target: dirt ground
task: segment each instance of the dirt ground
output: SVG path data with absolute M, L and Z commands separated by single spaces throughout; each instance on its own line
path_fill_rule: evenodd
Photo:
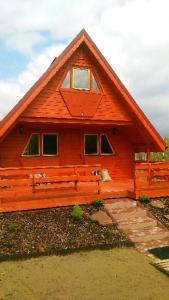
M 0 262 L 0 300 L 78 300 L 140 300 L 144 299 L 149 300 L 169 300 L 169 278 L 149 264 L 150 258 L 142 254 L 138 253 L 134 248 L 117 248 L 110 250 L 96 250 L 88 252 L 81 252 L 63 256 L 47 256 L 25 260 Z

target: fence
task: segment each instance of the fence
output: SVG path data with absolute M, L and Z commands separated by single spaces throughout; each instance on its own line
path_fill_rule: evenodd
M 152 162 L 136 162 L 135 167 L 135 176 L 134 180 L 135 192 L 135 197 L 138 198 L 142 195 L 146 195 L 152 197 L 154 197 L 169 196 L 169 161 L 159 162 L 154 162 L 150 161 Z
M 96 175 L 101 169 L 101 165 L 79 165 L 75 166 L 66 166 L 32 167 L 8 168 L 0 168 L 0 198 L 1 202 L 3 199 L 7 200 L 11 199 L 16 200 L 16 198 L 21 199 L 30 198 L 28 197 L 35 198 L 41 197 L 43 198 L 45 194 L 50 197 L 59 195 L 63 194 L 68 193 L 68 191 L 76 193 L 80 192 L 79 185 L 83 182 L 96 183 L 87 189 L 87 193 L 100 193 L 100 175 Z

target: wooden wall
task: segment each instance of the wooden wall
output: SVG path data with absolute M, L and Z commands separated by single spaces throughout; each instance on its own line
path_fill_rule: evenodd
M 134 154 L 130 141 L 119 131 L 115 136 L 107 129 L 93 128 L 95 121 L 120 121 L 131 122 L 133 118 L 122 98 L 117 92 L 112 84 L 95 59 L 83 44 L 74 54 L 52 79 L 21 116 L 22 123 L 33 120 L 34 124 L 29 123 L 29 128 L 25 127 L 26 129 L 23 134 L 19 133 L 19 125 L 16 126 L 6 137 L 0 145 L 0 164 L 2 167 L 15 166 L 34 166 L 57 165 L 84 164 L 92 164 L 101 163 L 103 168 L 109 169 L 112 177 L 117 179 L 126 178 L 133 178 L 134 168 Z M 94 115 L 87 119 L 90 128 L 85 128 L 83 124 L 83 116 L 77 118 L 81 123 L 81 129 L 77 124 L 77 128 L 59 127 L 56 125 L 40 125 L 37 128 L 35 125 L 39 118 L 48 118 L 48 122 L 53 119 L 58 119 L 63 120 L 75 118 L 71 114 L 66 104 L 60 91 L 60 86 L 67 72 L 73 66 L 81 66 L 90 67 L 99 85 L 102 96 L 100 102 Z M 45 133 L 58 133 L 59 137 L 59 152 L 57 156 L 51 157 L 44 157 L 40 155 L 39 157 L 23 157 L 22 154 L 25 146 L 31 134 L 36 132 Z M 115 155 L 109 156 L 97 155 L 85 156 L 83 152 L 84 133 L 106 133 L 112 146 L 115 151 Z M 92 92 L 91 94 L 91 106 L 92 104 Z
M 94 164 L 101 163 L 103 168 L 109 169 L 111 175 L 114 179 L 129 178 L 133 178 L 134 166 L 134 153 L 131 145 L 119 131 L 116 135 L 113 135 L 111 131 L 107 129 L 87 129 L 83 128 L 79 129 L 50 127 L 49 129 L 45 128 L 29 128 L 25 127 L 25 132 L 21 134 L 17 125 L 4 140 L 0 147 L 0 163 L 1 167 L 22 166 L 40 166 L 59 165 Z M 51 157 L 46 157 L 41 155 L 38 157 L 23 157 L 22 154 L 26 144 L 31 134 L 36 132 L 43 133 L 57 133 L 59 137 L 59 152 L 57 156 Z M 89 133 L 98 134 L 106 134 L 112 147 L 116 154 L 111 156 L 105 155 L 84 155 L 84 135 Z

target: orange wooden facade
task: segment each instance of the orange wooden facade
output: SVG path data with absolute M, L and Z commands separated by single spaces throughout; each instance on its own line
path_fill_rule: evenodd
M 133 184 L 135 176 L 135 165 L 134 156 L 135 152 L 143 151 L 147 152 L 154 151 L 164 151 L 165 147 L 164 142 L 135 102 L 86 32 L 83 29 L 58 58 L 54 60 L 48 69 L 44 74 L 23 98 L 5 118 L 0 122 L 0 152 L 1 184 L 0 197 L 5 201 L 4 195 L 12 191 L 6 190 L 3 180 L 10 180 L 4 178 L 3 171 L 13 168 L 13 176 L 16 170 L 22 174 L 24 169 L 27 168 L 27 178 L 23 178 L 29 182 L 27 182 L 29 193 L 33 187 L 38 187 L 38 183 L 33 184 L 28 176 L 43 167 L 46 173 L 51 168 L 55 166 L 66 167 L 67 172 L 64 176 L 69 176 L 69 166 L 91 166 L 99 164 L 103 170 L 107 168 L 112 178 L 112 184 L 119 186 L 119 182 L 123 182 L 127 187 L 123 190 L 129 191 L 130 196 L 134 196 Z M 76 68 L 90 70 L 90 74 L 94 76 L 99 88 L 95 91 L 90 88 L 88 90 L 82 89 L 76 89 L 71 86 L 67 88 L 62 87 L 66 75 L 72 68 Z M 56 134 L 58 138 L 58 148 L 57 155 L 49 156 L 42 155 L 42 138 L 43 134 Z M 30 136 L 35 133 L 39 133 L 39 154 L 35 156 L 23 156 L 24 150 L 29 140 Z M 98 139 L 98 152 L 94 155 L 86 155 L 84 149 L 84 136 L 92 134 L 97 135 Z M 100 140 L 102 135 L 106 136 L 113 151 L 112 155 L 103 155 L 100 150 Z M 94 181 L 88 172 L 85 172 L 86 182 L 92 187 Z M 43 183 L 49 186 L 49 182 L 42 182 L 47 179 L 41 179 L 41 186 Z M 87 201 L 92 199 L 91 196 L 86 196 Z M 60 181 L 65 184 L 63 175 Z M 62 204 L 63 199 L 55 202 Z M 107 193 L 102 193 L 102 196 L 107 197 Z M 71 202 L 77 202 L 77 198 Z M 90 76 L 90 85 L 92 80 Z M 51 176 L 60 176 L 55 174 Z M 27 181 L 23 182 L 23 186 Z
M 126 140 L 125 140 L 123 135 L 119 133 L 115 135 L 113 135 L 110 129 L 97 127 L 89 129 L 88 127 L 78 129 L 76 128 L 62 127 L 55 125 L 55 130 L 53 126 L 48 129 L 42 126 L 33 128 L 34 127 L 25 127 L 25 133 L 21 134 L 19 132 L 19 127 L 15 128 L 7 135 L 2 144 L 1 149 L 1 167 L 18 167 L 35 166 L 80 165 L 85 164 L 83 165 L 101 164 L 103 169 L 108 168 L 113 179 L 129 178 L 133 178 L 134 166 L 134 153 L 130 143 Z M 38 131 L 42 136 L 42 133 L 58 133 L 58 155 L 49 157 L 41 155 L 37 157 L 26 157 L 22 156 L 26 144 L 31 134 Z M 84 155 L 84 134 L 98 133 L 98 139 L 103 132 L 108 137 L 112 147 L 115 152 L 113 155 Z

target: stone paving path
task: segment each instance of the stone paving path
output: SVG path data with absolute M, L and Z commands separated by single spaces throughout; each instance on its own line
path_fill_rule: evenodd
M 109 215 L 117 224 L 120 230 L 124 232 L 129 239 L 134 242 L 135 246 L 140 252 L 144 252 L 149 249 L 166 246 L 169 246 L 169 231 L 155 219 L 150 212 L 146 209 L 142 207 L 135 201 L 128 198 L 123 198 L 121 199 L 113 199 L 105 201 L 105 209 Z

